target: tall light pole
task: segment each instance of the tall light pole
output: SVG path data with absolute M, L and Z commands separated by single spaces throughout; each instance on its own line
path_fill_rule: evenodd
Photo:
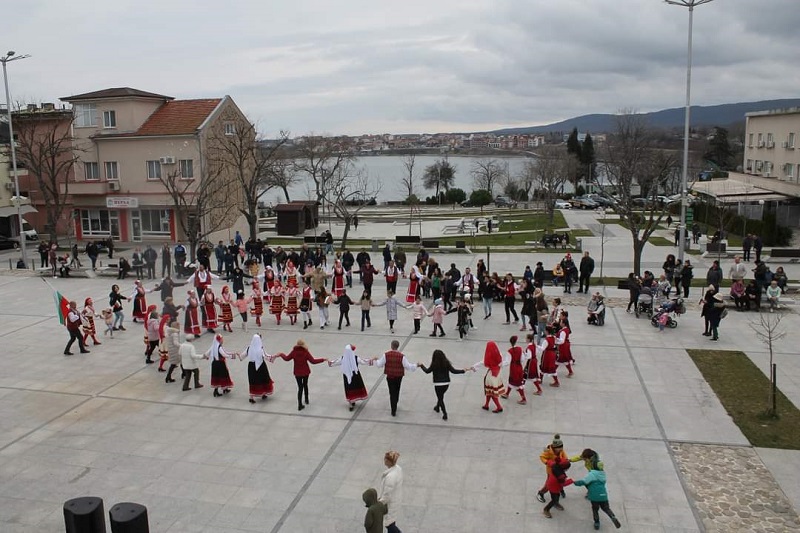
M 688 162 L 690 127 L 691 85 L 693 18 L 693 12 L 695 7 L 703 4 L 709 3 L 714 0 L 663 0 L 668 4 L 689 8 L 688 41 L 685 116 L 683 157 L 682 170 L 681 211 L 679 230 L 679 263 L 683 264 L 686 245 L 686 218 L 688 179 Z
M 23 228 L 23 220 L 21 214 L 21 200 L 18 175 L 12 119 L 10 95 L 8 86 L 7 71 L 7 63 L 12 61 L 24 59 L 30 57 L 29 55 L 23 55 L 17 56 L 14 51 L 8 51 L 4 56 L 0 57 L 0 63 L 2 63 L 7 110 L 7 116 L 10 140 L 12 161 L 12 168 L 14 175 L 16 201 L 19 229 L 19 238 L 23 267 L 27 268 L 26 238 Z

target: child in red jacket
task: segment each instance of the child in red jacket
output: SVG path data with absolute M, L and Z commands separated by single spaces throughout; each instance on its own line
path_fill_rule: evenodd
M 571 463 L 568 459 L 559 458 L 547 462 L 547 466 L 551 468 L 545 484 L 547 490 L 550 494 L 551 501 L 544 507 L 543 512 L 544 516 L 548 518 L 553 518 L 549 510 L 553 507 L 559 510 L 565 510 L 560 504 L 559 500 L 564 487 L 573 483 L 573 480 L 567 477 L 566 472 L 569 468 Z

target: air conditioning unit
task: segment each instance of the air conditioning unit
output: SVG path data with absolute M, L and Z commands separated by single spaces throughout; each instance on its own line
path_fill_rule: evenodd
M 765 142 L 763 141 L 759 141 L 757 145 L 758 148 L 763 148 L 765 146 Z
M 788 146 L 788 141 L 784 141 L 781 143 L 781 147 L 784 148 L 788 148 L 789 144 Z
M 5 188 L 5 189 L 11 191 L 15 190 L 15 184 L 10 182 L 8 182 L 4 184 Z
M 774 148 L 775 144 L 773 141 L 770 141 L 766 143 L 766 147 L 772 149 L 770 148 Z
M 120 190 L 120 186 L 119 182 L 114 181 L 110 181 L 109 180 L 108 185 L 109 190 L 114 191 L 118 191 Z
M 166 157 L 161 157 L 159 161 L 160 161 L 161 164 L 175 164 L 176 162 L 175 157 L 173 156 L 164 156 Z

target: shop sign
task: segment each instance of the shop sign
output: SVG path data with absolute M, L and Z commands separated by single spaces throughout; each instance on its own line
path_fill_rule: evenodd
M 132 209 L 138 208 L 138 198 L 132 197 L 106 197 L 106 205 L 108 208 L 123 209 L 134 208 Z

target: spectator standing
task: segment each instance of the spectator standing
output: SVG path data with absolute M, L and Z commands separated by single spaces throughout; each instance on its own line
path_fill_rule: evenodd
M 214 249 L 215 256 L 217 263 L 217 275 L 221 276 L 224 263 L 225 265 L 225 254 L 227 249 L 224 245 L 222 240 L 220 240 L 217 245 Z
M 715 290 L 715 292 L 719 292 L 720 285 L 722 281 L 723 275 L 720 265 L 718 260 L 714 260 L 711 266 L 707 272 L 706 281 L 707 284 L 713 286 Z
M 744 255 L 743 259 L 747 263 L 750 259 L 751 254 L 751 250 L 753 246 L 753 239 L 751 234 L 747 234 L 742 242 Z
M 578 293 L 589 293 L 589 284 L 591 275 L 593 272 L 595 265 L 594 259 L 590 257 L 590 253 L 586 250 L 580 262 L 579 271 L 580 275 L 579 280 L 579 286 Z
M 89 258 L 91 262 L 92 270 L 96 270 L 96 263 L 98 256 L 99 252 L 97 244 L 93 241 L 90 241 L 86 247 L 86 253 Z
M 137 279 L 143 279 L 143 274 L 144 260 L 142 256 L 142 253 L 139 247 L 136 247 L 132 255 L 132 259 L 131 261 L 133 269 L 135 270 Z
M 176 265 L 181 267 L 186 263 L 187 254 L 185 246 L 179 241 L 176 245 L 174 249 L 174 254 Z
M 681 269 L 680 274 L 681 285 L 683 289 L 684 298 L 688 298 L 689 294 L 689 291 L 693 277 L 693 267 L 691 264 L 690 260 L 686 259 Z
M 384 457 L 384 464 L 387 469 L 382 473 L 379 497 L 379 502 L 384 504 L 387 508 L 383 523 L 387 533 L 401 533 L 400 529 L 397 527 L 396 522 L 402 499 L 403 471 L 397 463 L 400 455 L 397 451 L 388 451 Z
M 155 267 L 158 255 L 156 251 L 148 244 L 143 255 L 144 260 L 146 264 L 148 279 L 152 279 L 155 278 Z
M 114 246 L 114 241 L 113 236 L 110 236 L 107 240 L 107 245 L 108 259 L 113 259 Z
M 729 272 L 729 276 L 732 281 L 740 280 L 741 282 L 746 276 L 747 268 L 742 262 L 742 257 L 737 255 L 734 259 L 734 262 L 731 266 Z
M 761 254 L 763 246 L 763 242 L 760 236 L 756 235 L 753 235 L 753 248 L 755 251 L 755 261 L 756 263 L 760 262 L 761 258 Z
M 162 278 L 166 277 L 171 276 L 171 250 L 169 244 L 165 243 L 162 246 L 161 251 L 162 269 L 161 276 Z
M 49 265 L 48 257 L 49 259 L 49 248 L 48 244 L 43 241 L 41 241 L 37 249 L 40 256 L 40 263 L 43 268 L 47 268 Z

